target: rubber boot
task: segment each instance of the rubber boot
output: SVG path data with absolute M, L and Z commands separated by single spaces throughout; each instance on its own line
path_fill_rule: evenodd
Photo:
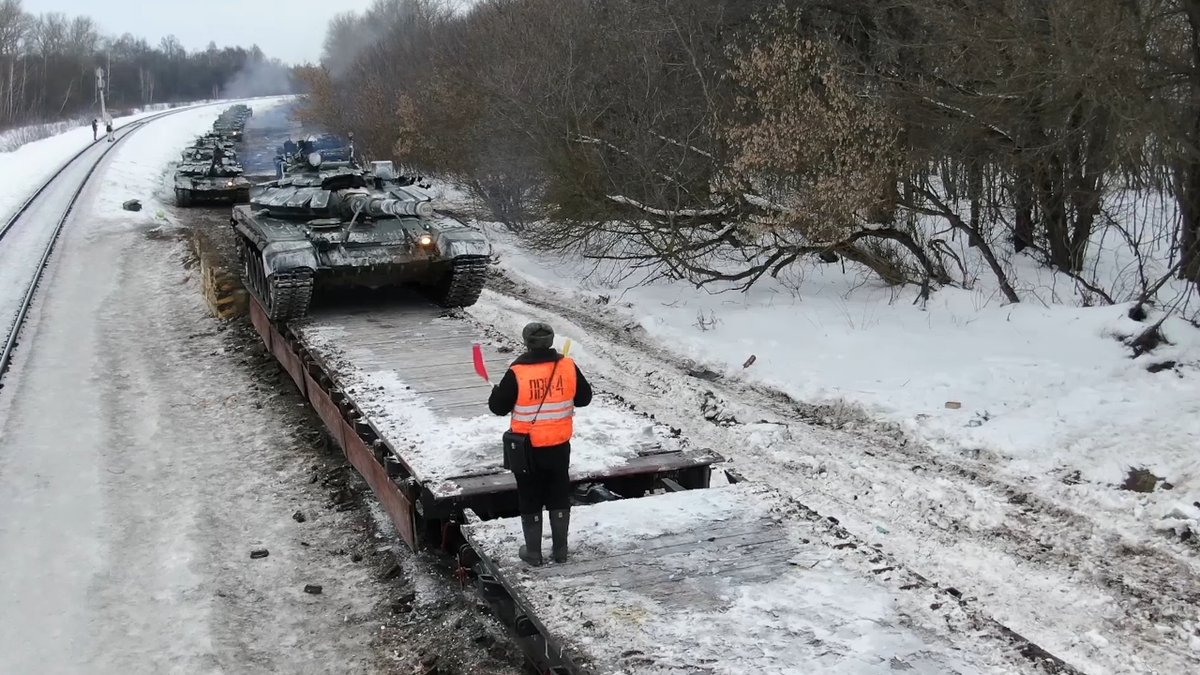
M 523 561 L 532 566 L 539 566 L 543 564 L 543 558 L 541 553 L 542 521 L 541 513 L 535 514 L 523 514 L 521 518 L 525 544 L 520 547 L 519 556 Z
M 565 563 L 568 559 L 568 534 L 570 515 L 570 508 L 549 511 L 552 540 L 552 549 L 553 559 L 559 563 Z

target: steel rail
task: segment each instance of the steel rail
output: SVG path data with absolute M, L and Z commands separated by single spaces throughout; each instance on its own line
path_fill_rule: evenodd
M 22 218 L 29 208 L 59 176 L 69 168 L 81 157 L 96 145 L 106 142 L 104 138 L 100 138 L 85 147 L 66 161 L 40 186 L 35 190 L 7 220 L 0 230 L 0 241 L 2 241 L 11 228 Z M 134 121 L 121 129 L 129 132 L 147 123 L 175 113 L 181 112 L 187 108 L 180 108 L 160 112 Z M 125 133 L 121 135 L 122 140 L 129 133 Z M 108 151 L 101 154 L 101 158 L 106 155 Z M 116 145 L 115 141 L 112 145 Z
M 58 221 L 34 270 L 33 276 L 18 307 L 18 311 L 0 350 L 0 389 L 4 386 L 3 380 L 18 342 L 18 339 L 38 288 L 64 227 L 74 210 L 79 198 L 95 173 L 110 152 L 127 138 L 146 125 L 165 117 L 186 111 L 217 104 L 205 104 L 168 110 L 137 120 L 122 128 L 124 132 L 103 150 L 88 169 L 71 197 Z M 24 216 L 35 202 L 56 180 L 86 153 L 98 144 L 108 142 L 102 138 L 86 146 L 68 160 L 25 201 L 0 229 L 0 245 L 8 233 Z

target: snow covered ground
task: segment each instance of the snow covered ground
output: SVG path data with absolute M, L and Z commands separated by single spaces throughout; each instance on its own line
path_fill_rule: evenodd
M 832 266 L 805 269 L 802 286 L 771 282 L 746 295 L 700 292 L 679 283 L 630 287 L 575 260 L 531 254 L 493 226 L 504 276 L 469 313 L 486 328 L 516 336 L 525 320 L 546 318 L 577 345 L 572 353 L 593 382 L 731 459 L 729 466 L 816 509 L 918 573 L 962 591 L 964 601 L 1090 673 L 1190 673 L 1200 668 L 1200 579 L 1195 547 L 1177 537 L 1199 519 L 1197 373 L 1200 344 L 1191 325 L 1171 319 L 1163 327 L 1172 344 L 1135 360 L 1115 336 L 1135 333 L 1145 325 L 1126 318 L 1127 306 L 1083 308 L 1055 302 L 1074 295 L 1054 278 L 1022 276 L 1042 301 L 1002 306 L 983 281 L 973 291 L 941 290 L 923 307 Z M 0 400 L 0 601 L 22 620 L 0 622 L 0 671 L 236 670 L 249 665 L 302 671 L 312 663 L 347 663 L 346 671 L 370 671 L 369 583 L 359 569 L 322 560 L 297 539 L 279 490 L 290 479 L 277 425 L 255 408 L 246 374 L 231 364 L 175 258 L 180 247 L 160 237 L 173 223 L 163 170 L 190 136 L 209 127 L 215 108 L 176 115 L 140 132 L 111 159 L 104 187 L 93 191 L 65 237 Z M 1148 495 L 1116 489 L 1131 466 L 1146 467 L 1169 482 Z M 58 166 L 14 154 L 0 158 L 0 176 L 45 170 L 30 190 Z M 332 581 L 317 600 L 296 591 L 314 572 Z M 85 144 L 83 137 L 71 148 L 42 140 L 63 161 Z M 137 197 L 147 206 L 136 215 L 120 210 L 121 201 Z M 271 557 L 250 562 L 247 549 L 270 543 Z M 1176 366 L 1151 374 L 1146 366 L 1169 360 Z
M 90 131 L 91 117 L 81 116 L 73 119 L 33 124 L 10 128 L 0 132 L 0 153 L 8 154 L 27 144 L 87 127 Z M 114 119 L 119 125 L 121 120 L 134 120 L 140 116 L 170 109 L 174 107 L 186 107 L 211 102 L 206 100 L 198 100 L 188 103 L 162 103 L 134 108 L 126 111 L 128 114 Z M 103 126 L 97 130 L 103 136 Z
M 530 254 L 511 236 L 494 226 L 490 227 L 506 272 L 567 302 L 607 312 L 627 328 L 632 326 L 680 357 L 724 377 L 784 393 L 795 400 L 824 407 L 847 419 L 881 420 L 895 424 L 905 436 L 951 456 L 978 459 L 1018 483 L 1040 483 L 1044 492 L 1061 494 L 1086 510 L 1100 506 L 1166 531 L 1200 526 L 1200 331 L 1177 316 L 1166 320 L 1162 329 L 1169 343 L 1136 359 L 1122 339 L 1139 334 L 1148 324 L 1128 318 L 1132 302 L 1096 307 L 1073 306 L 1071 286 L 1025 261 L 1014 271 L 1026 303 L 1004 305 L 993 287 L 981 282 L 974 290 L 944 289 L 916 305 L 916 288 L 899 291 L 872 284 L 837 265 L 810 265 L 781 280 L 766 279 L 746 293 L 660 281 L 643 285 L 620 281 L 623 271 L 574 259 Z M 1098 243 L 1109 286 L 1127 294 L 1129 256 L 1119 247 Z M 1144 494 L 1116 490 L 1136 467 L 1163 479 L 1154 493 Z M 1187 295 L 1184 284 L 1171 284 L 1163 295 Z M 587 336 L 578 336 L 580 347 L 586 354 Z
M 570 561 L 532 569 L 517 561 L 514 552 L 523 540 L 519 518 L 488 521 L 467 526 L 475 549 L 497 563 L 501 573 L 576 658 L 588 660 L 598 673 L 894 673 L 1014 673 L 1031 666 L 992 627 L 975 623 L 945 598 L 879 561 L 866 570 L 853 563 L 860 554 L 822 542 L 824 523 L 813 523 L 778 494 L 759 483 L 744 483 L 706 490 L 692 490 L 647 499 L 610 502 L 573 510 L 572 536 L 575 543 Z
M 547 320 L 576 343 L 574 354 L 590 378 L 688 436 L 689 440 L 726 454 L 733 469 L 778 488 L 892 553 L 913 570 L 959 589 L 982 610 L 1087 672 L 1188 672 L 1200 667 L 1200 572 L 1194 547 L 1178 535 L 1200 524 L 1200 395 L 1198 331 L 1184 320 L 1169 319 L 1162 327 L 1171 344 L 1135 359 L 1117 337 L 1135 334 L 1147 325 L 1127 318 L 1128 305 L 1086 308 L 1071 305 L 1072 287 L 1031 267 L 1021 276 L 1028 303 L 1004 306 L 982 279 L 973 291 L 942 290 L 921 307 L 914 288 L 895 295 L 833 265 L 807 268 L 797 291 L 796 279 L 764 283 L 748 294 L 707 292 L 679 283 L 630 284 L 619 271 L 596 269 L 575 257 L 535 255 L 495 225 L 487 225 L 500 258 L 498 282 L 470 312 L 479 322 L 516 336 L 525 320 Z M 1167 480 L 1149 494 L 1118 489 L 1130 467 L 1145 467 Z M 1160 373 L 1149 373 L 1148 364 L 1177 362 Z M 1120 255 L 1110 254 L 1113 269 L 1122 269 Z
M 843 409 L 842 415 L 893 422 L 910 438 L 950 455 L 986 459 L 989 465 L 1019 481 L 1087 482 L 1114 505 L 1152 523 L 1170 514 L 1200 516 L 1193 502 L 1200 500 L 1200 330 L 1179 318 L 1168 319 L 1162 329 L 1171 344 L 1135 359 L 1120 338 L 1137 335 L 1148 325 L 1128 318 L 1131 303 L 1090 308 L 1036 301 L 1005 305 L 984 283 L 974 290 L 946 289 L 934 293 L 928 303 L 915 307 L 917 289 L 884 289 L 837 265 L 817 265 L 802 270 L 803 279 L 765 280 L 746 293 L 662 281 L 639 286 L 618 281 L 616 271 L 575 259 L 533 255 L 497 227 L 490 228 L 504 269 L 521 281 L 570 303 L 608 312 L 681 357 L 726 378 L 771 388 L 802 402 Z M 1132 468 L 1147 468 L 1173 488 L 1146 496 L 1114 492 Z M 1150 365 L 1172 363 L 1164 372 L 1148 372 Z M 585 355 L 589 337 L 574 336 Z
M 0 153 L 0 183 L 6 187 L 0 194 L 0 214 L 5 218 L 23 203 L 27 198 L 68 160 L 93 142 L 91 126 L 89 125 L 72 129 L 60 134 L 25 144 L 11 152 Z M 114 118 L 114 128 L 120 128 L 134 121 L 160 113 L 161 110 L 152 109 L 129 116 Z M 281 99 L 263 99 L 259 105 L 277 105 Z M 215 116 L 219 108 L 203 108 L 208 116 Z M 102 126 L 99 131 L 101 141 L 105 137 Z
M 322 496 L 296 457 L 295 438 L 233 357 L 181 262 L 186 247 L 161 231 L 171 219 L 156 197 L 166 163 L 191 136 L 208 128 L 220 108 L 188 111 L 152 124 L 123 143 L 88 190 L 65 231 L 0 396 L 0 607 L 0 673 L 314 672 L 379 672 L 379 586 L 373 568 L 332 552 L 362 535 L 352 525 L 353 514 L 318 511 L 302 525 L 290 517 L 297 505 L 320 503 Z M 137 214 L 120 210 L 121 200 L 140 197 L 147 208 Z M 304 593 L 305 584 L 322 584 L 322 595 Z M 267 558 L 250 559 L 251 549 L 268 548 Z M 48 148 L 75 142 L 53 139 Z

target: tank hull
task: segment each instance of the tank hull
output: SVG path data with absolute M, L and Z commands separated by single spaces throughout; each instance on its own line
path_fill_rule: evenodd
M 177 176 L 175 182 L 176 206 L 190 206 L 202 203 L 244 203 L 249 201 L 250 182 L 241 176 L 206 178 L 183 176 Z
M 482 233 L 447 219 L 434 220 L 435 225 L 417 218 L 390 218 L 348 227 L 334 225 L 326 227 L 266 216 L 246 204 L 234 207 L 232 224 L 240 240 L 247 286 L 277 321 L 300 317 L 307 311 L 306 303 L 311 296 L 357 289 L 371 292 L 374 297 L 391 292 L 407 296 L 415 287 L 443 306 L 469 306 L 476 302 L 484 286 L 491 247 Z M 291 296 L 305 294 L 303 311 Z M 295 291 L 296 285 L 307 285 L 307 290 Z

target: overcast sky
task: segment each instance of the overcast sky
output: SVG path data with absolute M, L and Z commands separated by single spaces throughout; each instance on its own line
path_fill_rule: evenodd
M 188 51 L 202 50 L 213 40 L 220 46 L 249 46 L 256 43 L 267 55 L 291 63 L 319 60 L 328 19 L 346 10 L 361 11 L 371 4 L 371 0 L 24 0 L 22 4 L 27 13 L 60 12 L 71 16 L 86 15 L 97 21 L 103 34 L 116 36 L 128 32 L 156 44 L 165 35 L 174 34 Z

